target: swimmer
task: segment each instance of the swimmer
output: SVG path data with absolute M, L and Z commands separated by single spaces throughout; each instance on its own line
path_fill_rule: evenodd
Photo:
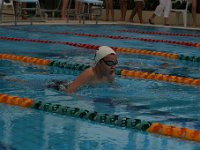
M 68 85 L 65 91 L 68 93 L 73 93 L 80 87 L 84 85 L 94 85 L 100 83 L 110 83 L 114 81 L 115 75 L 115 71 L 117 63 L 118 63 L 116 54 L 114 50 L 107 46 L 102 46 L 96 51 L 95 58 L 95 65 L 85 70 L 72 82 Z
M 96 51 L 95 56 L 95 63 L 93 67 L 88 68 L 81 73 L 75 80 L 71 82 L 63 81 L 52 81 L 53 83 L 47 85 L 48 88 L 54 88 L 52 89 L 63 91 L 68 93 L 72 93 L 76 92 L 76 90 L 82 86 L 87 85 L 95 85 L 101 83 L 111 83 L 114 81 L 115 77 L 115 73 L 116 65 L 118 64 L 116 52 L 111 48 L 107 46 L 102 46 Z

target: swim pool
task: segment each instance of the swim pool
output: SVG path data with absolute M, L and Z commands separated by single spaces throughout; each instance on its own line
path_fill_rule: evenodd
M 0 61 L 1 65 L 1 86 L 0 93 L 23 97 L 80 108 L 103 113 L 113 114 L 167 124 L 199 130 L 199 108 L 198 104 L 199 90 L 198 86 L 153 80 L 140 79 L 136 79 L 129 77 L 117 76 L 114 85 L 102 85 L 80 89 L 75 95 L 70 95 L 49 89 L 44 86 L 53 80 L 63 80 L 72 81 L 81 71 L 62 68 L 37 65 L 1 59 Z M 0 132 L 2 147 L 10 147 L 14 149 L 27 149 L 27 145 L 32 149 L 91 149 L 91 147 L 95 149 L 160 149 L 199 149 L 198 143 L 153 134 L 141 131 L 122 128 L 109 125 L 96 123 L 89 121 L 31 109 L 27 109 L 1 104 L 1 126 L 3 126 Z M 54 43 L 51 41 L 57 41 L 98 45 L 105 45 L 124 48 L 131 48 L 181 54 L 191 56 L 199 56 L 199 47 L 171 44 L 164 42 L 152 42 L 136 39 L 120 39 L 119 35 L 124 37 L 180 41 L 200 43 L 199 38 L 191 36 L 173 36 L 147 33 L 150 32 L 185 33 L 196 35 L 200 35 L 199 31 L 179 30 L 164 28 L 155 28 L 135 26 L 101 25 L 91 25 L 83 26 L 75 25 L 73 26 L 30 26 L 2 27 L 0 30 L 1 37 L 10 37 L 0 39 L 1 53 L 20 55 L 71 63 L 78 63 L 92 65 L 94 54 L 94 49 L 77 47 L 81 44 L 75 44 L 75 46 L 71 46 L 64 43 Z M 131 54 L 126 54 L 119 51 L 119 64 L 118 68 L 151 72 L 194 78 L 199 78 L 199 62 L 188 61 L 173 59 L 151 55 Z M 131 32 L 133 30 L 145 31 L 146 34 Z M 96 34 L 104 35 L 104 37 L 93 36 Z M 26 39 L 34 39 L 38 41 L 29 41 Z M 114 38 L 105 37 L 105 35 L 113 36 Z M 79 33 L 79 35 L 74 35 L 74 33 Z M 19 38 L 24 39 L 19 42 Z

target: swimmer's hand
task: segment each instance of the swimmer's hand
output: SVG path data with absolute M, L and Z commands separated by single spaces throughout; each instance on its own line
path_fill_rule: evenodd
M 49 88 L 54 89 L 58 91 L 66 91 L 67 88 L 69 83 L 66 81 L 54 81 L 46 86 Z

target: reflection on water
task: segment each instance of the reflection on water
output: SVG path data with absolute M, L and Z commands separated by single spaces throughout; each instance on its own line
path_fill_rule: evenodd
M 42 66 L 6 60 L 0 60 L 0 93 L 4 93 L 21 97 L 27 97 L 37 101 L 49 102 L 55 104 L 65 105 L 102 113 L 113 114 L 155 122 L 200 130 L 200 125 L 199 121 L 200 113 L 199 104 L 200 88 L 192 86 L 166 82 L 140 79 L 134 79 L 127 77 L 116 76 L 115 82 L 111 84 L 101 84 L 93 86 L 86 86 L 82 87 L 74 94 L 68 94 L 57 89 L 58 86 L 49 89 L 47 85 L 57 82 L 63 81 L 67 83 L 75 79 L 81 73 L 79 71 L 56 67 Z M 132 130 L 70 117 L 41 111 L 21 108 L 0 104 L 0 123 L 1 127 L 0 134 L 0 149 L 6 146 L 10 149 L 68 149 L 103 149 L 139 149 L 143 150 L 150 149 L 199 149 L 199 144 L 192 142 L 187 142 L 180 140 L 158 136 L 144 132 Z M 82 48 L 59 44 L 26 42 L 20 41 L 4 41 L 0 40 L 0 52 L 46 59 L 93 65 L 95 50 L 88 48 Z M 9 31 L 9 37 L 15 37 L 56 41 L 67 41 L 77 43 L 85 43 L 97 45 L 105 45 L 126 48 L 142 49 L 165 52 L 183 54 L 194 56 L 199 56 L 199 52 L 196 48 L 160 43 L 153 43 L 141 41 L 120 40 L 101 38 L 60 35 L 55 34 L 54 36 L 46 33 L 33 33 L 25 31 L 5 29 L 0 28 L 0 33 L 7 36 Z M 187 77 L 200 78 L 200 70 L 199 63 L 175 60 L 153 56 L 130 54 L 125 54 L 118 52 L 118 69 L 138 70 L 142 71 Z M 116 35 L 141 38 L 147 36 L 153 39 L 171 39 L 171 36 L 145 35 L 141 35 L 137 33 L 120 33 L 114 31 L 121 29 L 132 29 L 133 26 L 119 26 L 115 25 L 111 26 L 102 25 L 94 26 L 72 26 L 18 26 L 14 28 L 20 28 L 59 32 L 65 32 L 70 31 L 80 33 L 99 33 L 107 35 Z M 196 42 L 199 38 L 179 37 L 175 40 Z M 152 31 L 164 29 L 134 26 L 136 29 Z M 169 32 L 182 32 L 172 29 L 165 29 Z M 192 32 L 185 29 L 184 32 Z

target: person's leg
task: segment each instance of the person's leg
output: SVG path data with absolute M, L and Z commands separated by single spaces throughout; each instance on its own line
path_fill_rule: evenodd
M 127 10 L 127 0 L 119 0 L 121 13 L 121 19 L 119 20 L 124 21 L 125 21 L 126 14 Z
M 123 0 L 119 0 L 119 3 L 121 15 L 120 21 L 124 20 L 123 19 L 122 15 L 123 17 Z
M 62 0 L 62 4 L 61 13 L 61 19 L 65 19 L 64 20 L 66 19 L 66 15 L 68 4 L 68 0 Z
M 14 9 L 16 15 L 18 16 L 22 16 L 22 19 L 27 19 L 27 11 L 22 8 L 27 8 L 26 7 L 26 3 L 22 3 L 22 5 L 23 6 L 19 6 L 19 3 L 15 1 L 13 1 Z M 20 8 L 18 7 L 22 7 Z M 22 12 L 19 12 L 20 11 Z
M 14 1 L 13 0 L 14 10 L 16 15 L 18 15 L 19 11 L 18 13 L 18 2 Z
M 143 11 L 143 1 L 139 1 L 137 7 L 138 17 L 141 24 L 143 24 L 142 9 Z
M 192 27 L 196 27 L 196 10 L 197 4 L 197 0 L 192 0 L 192 18 L 193 20 Z
M 168 21 L 168 17 L 164 17 L 164 25 L 167 25 L 165 26 L 169 25 Z
M 154 12 L 150 18 L 149 17 L 149 22 L 150 24 L 154 24 L 154 20 L 156 16 L 156 14 Z
M 136 13 L 136 7 L 134 7 L 131 14 L 129 18 L 129 22 L 134 22 L 133 19 Z
M 27 11 L 24 9 L 23 8 L 26 8 L 27 4 L 26 6 L 26 3 L 22 3 L 22 15 L 22 19 L 27 19 Z
M 105 0 L 106 12 L 106 19 L 104 20 L 109 21 L 109 0 Z
M 127 0 L 124 0 L 124 4 L 123 7 L 124 5 L 123 10 L 123 21 L 127 20 L 126 19 L 127 7 Z
M 111 16 L 113 22 L 114 20 L 114 13 L 113 4 L 113 0 L 109 0 L 109 7 L 111 11 Z
M 81 4 L 80 0 L 76 0 L 75 3 L 75 9 L 76 19 L 79 20 L 80 20 L 80 15 L 79 17 L 80 14 Z
M 171 0 L 169 0 L 165 2 L 164 15 L 164 25 L 169 25 L 168 20 L 171 10 L 172 6 Z
M 162 13 L 164 9 L 165 5 L 164 4 L 165 0 L 161 0 L 159 1 L 160 3 L 156 8 L 154 12 L 150 18 L 149 17 L 149 22 L 150 24 L 154 24 L 154 20 L 156 16 L 161 16 Z
M 129 18 L 129 21 L 132 22 L 133 22 L 133 19 L 135 15 L 137 12 L 137 3 L 139 2 L 135 2 L 135 5 Z

